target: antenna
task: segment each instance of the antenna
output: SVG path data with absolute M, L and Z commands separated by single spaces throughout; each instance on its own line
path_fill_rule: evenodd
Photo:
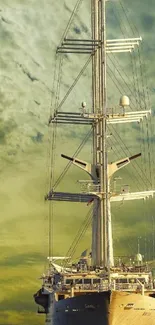
M 154 261 L 155 257 L 155 229 L 154 220 L 154 216 L 152 216 L 152 248 L 153 246 L 152 258 Z

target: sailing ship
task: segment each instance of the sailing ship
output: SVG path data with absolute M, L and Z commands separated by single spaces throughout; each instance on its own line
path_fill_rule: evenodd
M 136 323 L 151 325 L 155 324 L 155 290 L 152 276 L 147 264 L 142 262 L 142 256 L 138 250 L 137 263 L 131 263 L 115 262 L 113 250 L 112 222 L 111 217 L 111 203 L 152 198 L 155 191 L 149 188 L 145 191 L 131 192 L 125 189 L 118 193 L 112 189 L 112 181 L 114 174 L 137 158 L 141 156 L 141 152 L 110 163 L 108 157 L 108 127 L 112 125 L 133 124 L 149 118 L 151 111 L 146 109 L 133 111 L 130 106 L 129 98 L 123 94 L 120 99 L 120 105 L 119 109 L 108 108 L 107 93 L 107 54 L 128 52 L 132 54 L 142 41 L 142 37 L 111 39 L 106 39 L 106 7 L 109 1 L 103 0 L 91 0 L 91 21 L 92 37 L 88 39 L 80 38 L 67 38 L 66 33 L 56 51 L 62 56 L 71 54 L 82 55 L 88 55 L 92 65 L 92 110 L 87 112 L 86 102 L 82 102 L 80 111 L 63 111 L 59 109 L 61 105 L 56 106 L 49 120 L 49 125 L 53 127 L 53 143 L 52 148 L 54 152 L 55 125 L 76 125 L 91 128 L 92 132 L 93 158 L 91 163 L 80 159 L 76 156 L 71 157 L 65 154 L 60 156 L 87 173 L 90 179 L 81 181 L 85 188 L 84 192 L 77 193 L 63 192 L 56 192 L 53 186 L 46 196 L 46 200 L 52 201 L 77 202 L 91 204 L 93 213 L 92 222 L 92 243 L 91 250 L 86 250 L 82 253 L 78 263 L 68 264 L 70 256 L 64 257 L 49 256 L 49 267 L 47 273 L 42 276 L 43 284 L 41 288 L 34 296 L 35 301 L 39 306 L 38 313 L 46 313 L 46 324 L 59 325 L 102 325 L 131 325 Z M 76 12 L 80 2 L 78 1 L 72 14 Z M 75 85 L 79 77 L 74 81 Z M 61 263 L 56 262 L 61 259 Z

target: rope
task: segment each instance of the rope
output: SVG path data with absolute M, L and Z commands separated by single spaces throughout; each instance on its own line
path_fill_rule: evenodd
M 126 35 L 129 35 L 128 32 L 126 25 L 124 24 L 122 18 L 121 20 L 121 15 L 119 11 L 118 10 L 118 6 L 117 8 L 116 3 L 114 3 L 115 9 L 115 10 L 112 8 L 113 13 L 115 17 L 118 22 L 121 32 L 124 38 L 126 38 L 125 35 L 124 31 L 126 31 Z M 119 19 L 120 16 L 120 21 Z M 117 15 L 116 13 L 117 11 Z M 118 14 L 118 18 L 117 16 Z
M 132 20 L 132 25 L 130 22 L 131 18 L 129 21 L 129 18 L 127 14 L 128 8 L 124 6 L 123 5 L 121 1 L 119 1 L 121 7 L 126 18 L 126 20 L 128 23 L 133 34 L 133 36 L 135 36 L 135 32 L 139 35 L 138 29 L 136 27 L 133 22 Z
M 115 155 L 115 158 L 116 156 L 119 160 L 120 159 L 120 155 L 118 154 L 118 150 L 114 149 L 115 144 L 114 143 L 111 138 L 110 141 L 111 142 L 110 147 L 112 144 L 112 149 Z M 137 181 L 140 185 L 138 178 L 133 175 L 133 172 L 130 176 L 130 179 L 131 177 L 133 181 L 136 185 L 139 191 L 142 189 L 138 186 L 137 185 Z M 129 173 L 129 171 L 127 168 L 127 173 Z M 109 143 L 109 140 L 108 141 Z
M 122 74 L 118 68 L 116 67 L 115 62 L 111 59 L 109 55 L 108 56 L 108 57 L 111 62 L 117 71 L 120 77 L 123 81 L 123 85 L 127 86 L 126 87 L 130 92 L 130 96 L 134 95 L 133 91 L 126 81 L 122 75 Z M 111 72 L 112 74 L 112 71 L 110 67 L 108 66 L 110 65 L 107 65 Z M 133 103 L 133 99 L 130 99 L 131 103 Z M 115 77 L 117 80 L 118 81 L 120 80 L 115 76 Z M 128 79 L 129 81 L 129 78 L 126 74 L 126 76 Z M 125 90 L 124 86 L 122 89 Z M 136 107 L 135 103 L 133 106 Z M 124 74 L 126 73 L 124 72 L 123 72 Z M 118 61 L 117 62 L 118 64 Z
M 67 34 L 69 30 L 71 24 L 73 20 L 75 15 L 79 9 L 80 6 L 83 0 L 78 0 L 77 3 L 76 3 L 71 15 L 65 30 L 62 36 L 60 43 L 61 44 L 66 37 Z
M 141 98 L 141 94 L 138 75 L 137 61 L 135 57 L 135 52 L 131 53 L 134 55 L 131 56 L 132 60 L 133 68 L 135 72 L 135 77 L 137 92 L 138 96 L 138 100 L 140 108 L 138 109 L 142 109 L 143 107 L 142 108 Z
M 91 60 L 91 55 L 86 62 L 78 75 L 71 86 L 70 87 L 69 89 L 62 100 L 61 101 L 59 105 L 57 106 L 57 110 L 59 110 L 65 102 L 71 92 L 79 80 L 81 76 L 84 72 Z
M 68 162 L 62 173 L 60 175 L 53 186 L 53 189 L 55 189 L 59 184 L 63 178 L 66 174 L 72 164 L 71 160 L 70 162 Z M 83 140 L 73 155 L 73 158 L 79 154 L 82 149 L 92 133 L 92 127 L 90 131 L 89 129 L 89 132 L 88 132 Z
M 131 87 L 132 85 L 134 89 L 134 82 L 131 81 L 133 80 L 129 79 L 129 75 L 126 73 L 124 69 L 120 64 L 117 58 L 116 57 L 116 56 L 113 52 L 112 55 L 115 61 L 116 61 L 117 67 L 120 67 L 121 69 L 121 76 L 123 72 L 123 74 L 124 74 L 128 81 L 129 80 L 131 84 Z M 116 68 L 116 69 L 120 75 L 120 71 Z M 113 60 L 112 64 L 113 62 L 113 66 L 115 64 Z M 109 57 L 110 59 L 110 54 Z M 131 92 L 132 94 L 132 89 Z M 112 59 L 110 60 L 112 61 Z
M 134 91 L 134 95 L 137 105 L 138 107 L 139 105 L 138 96 L 136 86 L 136 79 L 134 67 L 132 56 L 132 53 L 130 53 L 130 58 L 132 73 L 133 77 Z
M 153 179 L 152 174 L 154 171 L 154 169 L 152 172 L 152 167 L 150 167 L 154 165 L 154 159 L 152 159 L 151 155 L 151 151 L 150 136 L 152 132 L 153 134 L 152 129 L 153 131 L 152 125 L 148 125 L 150 124 L 147 119 L 146 123 L 147 131 L 146 129 L 147 140 L 148 150 L 149 166 L 150 176 L 149 174 L 150 178 L 152 184 L 153 180 L 152 182 Z M 147 108 L 146 96 L 145 91 L 145 87 L 147 91 L 148 106 L 150 107 L 150 104 L 148 91 L 147 87 L 144 86 L 144 82 L 147 81 L 143 79 L 145 78 L 142 67 L 142 59 L 141 54 L 139 50 L 138 48 L 138 50 L 140 65 L 141 77 L 142 81 L 143 93 L 145 101 L 145 107 Z M 150 126 L 152 127 L 149 127 Z
M 144 100 L 145 110 L 147 107 L 146 98 L 145 94 L 144 79 L 143 71 L 142 66 L 142 61 L 139 46 L 138 48 L 138 53 L 140 68 L 140 79 L 142 83 L 142 89 Z
M 51 177 L 51 166 L 49 163 L 51 160 L 52 149 L 51 145 L 52 139 L 52 129 L 50 128 L 48 128 L 48 143 L 46 157 L 46 169 L 45 167 L 46 173 L 46 181 L 47 179 L 45 186 L 45 193 L 47 193 L 50 187 Z M 47 238 L 48 242 L 47 244 L 48 248 L 48 254 L 50 257 L 51 253 L 51 238 L 50 231 L 51 233 L 52 215 L 52 211 L 51 202 L 50 200 L 48 207 L 48 209 L 44 218 L 44 225 L 46 225 L 48 219 L 48 227 L 44 227 L 45 236 L 43 236 L 43 238 Z M 58 61 L 57 58 L 57 54 L 55 54 L 55 61 L 53 77 L 52 89 L 51 93 L 50 106 L 50 116 L 52 111 L 54 100 L 55 91 L 56 83 L 56 77 L 57 65 Z M 46 252 L 46 257 L 47 255 L 47 247 L 45 250 Z M 45 271 L 46 264 L 44 264 L 44 269 Z M 45 239 L 44 242 L 45 244 Z
M 71 259 L 72 258 L 77 248 L 79 242 L 82 238 L 86 232 L 86 231 L 88 228 L 92 220 L 92 212 L 93 208 L 91 207 L 87 214 L 85 219 L 82 223 L 73 241 L 66 254 L 66 258 L 68 255 Z M 65 265 L 69 262 L 67 262 L 66 261 L 64 266 L 67 266 Z
M 56 92 L 55 103 L 55 108 L 57 108 L 59 100 L 60 94 L 60 86 L 62 79 L 62 74 L 63 58 L 65 58 L 61 55 L 60 54 L 59 69 L 58 75 L 57 86 Z
M 51 141 L 49 141 L 50 149 L 49 147 L 50 163 L 50 180 L 49 184 L 50 190 L 53 186 L 54 182 L 54 178 L 55 172 L 54 174 L 55 166 L 55 158 L 56 140 L 57 126 L 56 124 L 52 124 L 51 129 L 49 140 Z M 53 256 L 53 242 L 54 228 L 54 224 L 53 220 L 54 216 L 54 203 L 55 202 L 51 201 L 49 203 L 49 230 L 48 234 L 49 240 L 49 256 Z M 62 68 L 63 60 L 62 56 L 60 57 L 58 71 L 58 77 L 57 79 L 56 77 L 57 57 L 56 55 L 56 62 L 54 74 L 53 89 L 55 86 L 56 78 L 57 80 L 57 82 L 55 96 L 55 108 L 58 104 L 60 93 L 60 85 L 62 77 Z M 51 108 L 50 113 L 52 113 L 52 108 L 54 100 L 53 98 L 51 101 Z
M 54 174 L 55 160 L 55 156 L 56 138 L 56 124 L 55 124 L 53 125 L 52 126 L 52 136 L 51 157 L 50 164 L 51 168 L 50 179 L 50 188 L 52 188 L 54 181 Z M 54 208 L 54 203 L 55 202 L 51 201 L 49 203 L 49 256 L 52 256 L 53 254 L 53 240 L 52 242 L 54 230 L 53 224 Z
M 139 164 L 135 161 L 136 166 L 137 164 L 137 169 L 134 165 L 133 167 L 136 171 L 136 174 L 140 176 L 139 177 L 142 181 L 145 186 L 147 186 L 147 185 L 146 181 L 144 181 L 145 179 L 150 183 L 149 179 L 148 181 L 146 174 L 145 176 L 140 174 L 139 171 L 139 170 L 143 171 L 142 170 Z M 127 152 L 130 157 L 131 153 L 128 148 L 123 141 L 119 134 L 115 129 L 113 126 L 111 126 L 116 134 L 118 140 L 119 139 L 121 141 Z M 125 150 L 122 148 L 122 151 L 126 154 Z
M 110 78 L 118 90 L 121 95 L 123 95 L 124 91 L 125 93 L 126 91 L 124 87 L 121 88 L 117 85 L 121 82 L 120 81 L 117 77 L 113 75 L 113 71 L 112 70 L 109 66 L 110 65 L 107 65 L 110 71 L 110 74 L 108 70 L 107 73 L 107 74 Z M 134 103 L 133 105 L 133 101 L 131 98 L 130 102 L 132 103 L 133 107 L 132 109 L 131 105 L 130 107 L 132 111 L 134 107 L 135 109 L 136 107 Z M 111 75 L 112 73 L 112 77 Z

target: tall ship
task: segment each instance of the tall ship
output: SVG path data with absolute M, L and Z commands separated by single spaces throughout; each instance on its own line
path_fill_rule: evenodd
M 52 325 L 126 325 L 130 324 L 151 325 L 155 324 L 155 297 L 154 280 L 148 264 L 144 261 L 138 245 L 136 259 L 128 258 L 124 259 L 114 258 L 111 205 L 115 202 L 126 203 L 125 201 L 151 199 L 155 192 L 151 186 L 142 191 L 131 191 L 126 184 L 119 193 L 114 185 L 117 179 L 117 174 L 121 169 L 138 160 L 143 153 L 139 152 L 117 158 L 119 154 L 116 149 L 112 163 L 110 159 L 109 137 L 115 136 L 112 129 L 119 127 L 118 138 L 121 127 L 139 124 L 149 120 L 151 113 L 150 107 L 140 105 L 136 99 L 136 106 L 132 105 L 133 98 L 129 98 L 126 93 L 121 93 L 119 105 L 109 107 L 108 100 L 107 63 L 112 54 L 116 56 L 130 54 L 131 57 L 139 48 L 142 41 L 142 37 L 126 37 L 124 32 L 124 38 L 107 38 L 106 9 L 111 0 L 90 0 L 91 33 L 88 38 L 81 37 L 78 28 L 72 37 L 68 37 L 69 24 L 71 24 L 79 8 L 81 1 L 78 0 L 73 11 L 65 32 L 57 49 L 57 55 L 61 56 L 59 67 L 61 71 L 62 57 L 88 56 L 86 63 L 61 102 L 55 105 L 49 119 L 49 126 L 52 130 L 51 147 L 51 180 L 55 172 L 54 167 L 54 156 L 56 132 L 56 127 L 75 127 L 75 132 L 79 130 L 79 127 L 88 128 L 88 134 L 74 155 L 70 156 L 66 153 L 61 154 L 62 158 L 67 160 L 67 165 L 62 175 L 67 171 L 70 165 L 80 168 L 87 177 L 79 182 L 82 190 L 78 192 L 58 192 L 55 185 L 50 180 L 50 188 L 45 198 L 51 204 L 55 201 L 69 202 L 90 205 L 84 229 L 79 231 L 71 249 L 66 256 L 51 256 L 49 249 L 49 264 L 47 272 L 42 277 L 42 287 L 34 296 L 35 301 L 38 305 L 38 313 L 45 313 L 45 324 Z M 91 89 L 91 104 L 87 105 L 86 101 L 80 98 L 81 106 L 74 109 L 70 107 L 63 111 L 62 107 L 65 100 L 78 82 L 89 63 L 91 66 L 91 74 L 92 78 Z M 92 238 L 90 250 L 85 248 L 78 261 L 71 260 L 77 244 L 85 230 L 89 218 L 90 222 L 90 212 L 92 216 L 91 220 Z M 92 161 L 80 160 L 78 156 L 80 149 L 88 138 L 92 149 Z M 53 220 L 49 220 L 49 232 Z M 135 96 L 130 91 L 130 97 Z M 48 246 L 52 244 L 50 238 Z M 116 64 L 115 70 L 119 69 Z

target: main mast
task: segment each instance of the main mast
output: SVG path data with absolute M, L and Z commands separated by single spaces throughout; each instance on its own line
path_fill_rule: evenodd
M 113 113 L 107 112 L 106 75 L 106 53 L 115 53 L 132 52 L 142 39 L 141 38 L 115 39 L 106 40 L 106 7 L 105 9 L 106 0 L 91 0 L 92 35 L 92 39 L 77 39 L 64 37 L 60 45 L 57 49 L 57 53 L 66 54 L 90 54 L 92 59 L 92 112 L 90 113 L 83 110 L 83 113 L 75 111 L 63 112 L 59 110 L 60 106 L 56 107 L 52 116 L 50 116 L 49 123 L 92 126 L 93 130 L 93 163 L 81 160 L 74 156 L 72 157 L 62 154 L 62 157 L 69 160 L 75 165 L 88 173 L 92 180 L 93 186 L 91 190 L 89 186 L 85 193 L 55 192 L 55 188 L 52 188 L 45 198 L 48 200 L 74 202 L 86 202 L 93 201 L 92 245 L 92 265 L 99 267 L 105 267 L 109 268 L 114 265 L 113 248 L 110 202 L 129 200 L 142 199 L 152 196 L 154 191 L 147 191 L 121 194 L 111 193 L 110 188 L 110 180 L 114 173 L 128 164 L 134 159 L 140 157 L 140 153 L 130 157 L 126 157 L 110 164 L 108 163 L 107 146 L 107 125 L 115 124 L 140 122 L 150 114 L 150 110 L 138 111 L 120 112 Z M 129 105 L 129 100 L 125 95 L 121 99 L 121 107 Z M 80 78 L 78 74 L 77 80 Z M 74 80 L 73 85 L 76 85 Z
M 102 266 L 107 265 L 108 261 L 107 251 L 108 245 L 108 231 L 107 227 L 108 213 L 108 180 L 107 159 L 106 136 L 107 129 L 106 126 L 106 114 L 107 116 L 106 107 L 107 107 L 106 100 L 106 29 L 105 6 L 105 0 L 92 0 L 92 39 L 95 43 L 99 41 L 100 45 L 94 53 L 92 61 L 92 78 L 93 106 L 93 113 L 98 115 L 98 120 L 93 130 L 93 164 L 96 165 L 97 177 L 96 181 L 99 183 L 101 198 L 100 200 L 95 200 L 94 205 L 93 218 L 92 241 L 92 256 L 93 264 L 98 266 Z

